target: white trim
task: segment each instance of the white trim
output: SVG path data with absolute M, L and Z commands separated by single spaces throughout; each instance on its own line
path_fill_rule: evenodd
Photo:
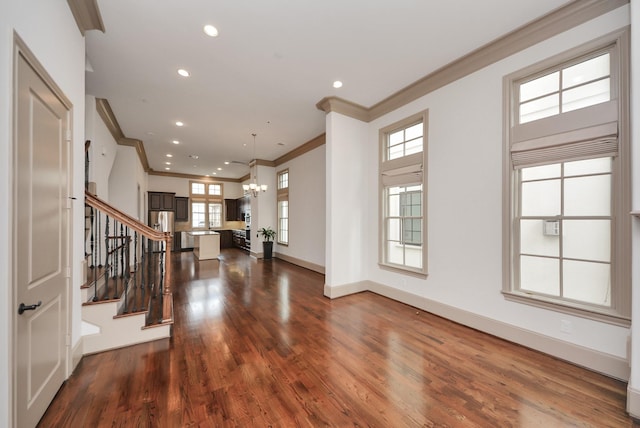
M 310 262 L 294 257 L 285 254 L 274 252 L 273 257 L 313 271 L 321 274 L 325 274 L 325 267 L 321 265 Z
M 330 286 L 326 284 L 324 286 L 324 295 L 331 299 L 337 298 L 369 290 L 371 281 L 360 281 L 358 282 L 350 283 L 333 286 Z
M 630 416 L 634 418 L 640 418 L 640 390 L 635 389 L 628 385 L 627 390 L 627 405 L 626 409 Z
M 587 348 L 528 330 L 506 323 L 480 315 L 372 281 L 362 281 L 331 287 L 324 285 L 324 295 L 331 298 L 336 298 L 364 291 L 370 291 L 385 297 L 395 300 L 458 323 L 509 341 L 521 345 L 620 380 L 627 381 L 630 375 L 630 367 L 626 359 Z M 640 390 L 632 403 L 640 414 Z
M 70 370 L 67 377 L 71 375 L 80 362 L 83 356 L 83 348 L 84 350 L 83 341 L 83 337 L 81 337 L 71 351 L 71 365 Z

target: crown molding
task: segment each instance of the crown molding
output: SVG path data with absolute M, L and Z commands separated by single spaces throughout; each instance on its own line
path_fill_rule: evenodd
M 250 166 L 259 165 L 257 166 L 262 166 L 275 167 L 275 162 L 262 159 L 257 159 L 250 162 Z
M 244 181 L 245 177 L 237 178 L 239 179 L 205 176 L 173 172 L 156 171 L 150 168 L 147 172 L 149 176 L 150 175 L 167 177 L 180 178 L 200 181 L 211 182 L 225 182 L 240 183 Z
M 123 132 L 107 99 L 101 98 L 96 98 L 96 110 L 116 142 L 120 145 L 135 147 L 136 151 L 145 171 L 150 175 L 167 176 L 202 180 L 208 178 L 205 176 L 201 176 L 189 174 L 155 171 L 149 166 L 143 141 L 136 139 L 125 137 Z M 255 165 L 273 167 L 302 155 L 315 148 L 325 144 L 325 133 L 296 148 L 273 161 L 261 159 L 253 160 L 249 163 L 250 168 Z M 250 178 L 250 174 L 238 179 L 224 178 L 215 178 L 219 181 L 241 182 Z
M 113 112 L 108 101 L 103 98 L 96 98 L 96 109 L 99 115 L 102 119 L 107 127 L 107 128 L 115 140 L 118 141 L 122 138 L 126 138 L 125 137 Z
M 507 57 L 613 10 L 628 4 L 630 0 L 576 0 L 551 12 L 479 48 L 433 72 L 368 108 L 364 107 L 352 102 L 335 97 L 326 97 L 316 104 L 317 108 L 328 113 L 334 111 L 365 122 L 369 122 L 376 119 L 442 87 Z
M 334 96 L 324 98 L 316 104 L 317 109 L 327 112 L 336 112 L 365 122 L 370 122 L 369 115 L 370 117 L 369 109 L 353 102 Z
M 82 35 L 84 36 L 86 31 L 93 30 L 97 30 L 105 32 L 105 28 L 102 19 L 97 2 L 97 0 L 66 0 L 69 6 L 79 29 Z
M 145 172 L 151 171 L 146 154 L 146 153 L 142 140 L 125 137 L 121 128 L 109 104 L 108 100 L 101 98 L 96 98 L 96 109 L 109 131 L 118 145 L 134 147 Z
M 149 172 L 150 168 L 148 163 L 146 153 L 142 140 L 123 137 L 116 142 L 121 145 L 134 147 L 142 164 L 144 170 Z
M 282 164 L 300 156 L 312 150 L 325 144 L 326 142 L 326 134 L 324 133 L 294 149 L 282 156 L 274 160 L 274 166 L 278 166 Z

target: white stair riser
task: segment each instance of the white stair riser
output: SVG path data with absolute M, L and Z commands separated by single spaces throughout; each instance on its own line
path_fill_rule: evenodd
M 83 353 L 88 354 L 150 341 L 170 337 L 171 325 L 165 325 L 144 329 L 146 314 L 138 314 L 124 317 L 114 318 L 118 311 L 118 307 L 121 303 L 118 301 L 82 306 L 82 319 L 101 328 L 99 333 L 83 336 Z

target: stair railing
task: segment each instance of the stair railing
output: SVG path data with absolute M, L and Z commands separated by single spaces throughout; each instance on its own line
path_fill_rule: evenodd
M 172 322 L 172 280 L 171 263 L 172 235 L 168 232 L 162 232 L 152 228 L 85 191 L 86 214 L 89 222 L 89 244 L 90 248 L 89 269 L 93 276 L 93 292 L 92 301 L 117 299 L 123 296 L 124 313 L 141 311 L 145 308 L 127 306 L 131 300 L 134 306 L 145 301 L 146 293 L 148 299 L 161 299 L 160 305 L 149 305 L 148 321 L 163 323 Z M 104 286 L 98 290 L 98 278 L 100 274 L 104 274 Z M 129 299 L 130 293 L 134 293 L 133 298 Z

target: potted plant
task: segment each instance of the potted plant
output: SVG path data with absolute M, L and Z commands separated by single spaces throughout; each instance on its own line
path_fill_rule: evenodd
M 272 259 L 273 243 L 272 239 L 276 236 L 276 233 L 271 227 L 264 228 L 264 227 L 258 230 L 259 234 L 261 234 L 263 238 L 263 259 Z

